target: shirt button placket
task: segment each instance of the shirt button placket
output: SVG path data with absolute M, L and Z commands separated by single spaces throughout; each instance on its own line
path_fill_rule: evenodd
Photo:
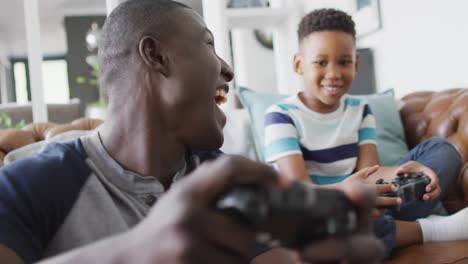
M 150 205 L 150 207 L 154 205 L 157 200 L 157 197 L 153 195 L 149 195 L 145 197 L 145 202 L 149 207 Z

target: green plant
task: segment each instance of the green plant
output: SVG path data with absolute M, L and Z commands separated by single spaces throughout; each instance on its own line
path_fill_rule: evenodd
M 84 76 L 78 76 L 76 79 L 76 83 L 79 84 L 88 84 L 94 86 L 98 86 L 98 76 L 99 68 L 97 62 L 90 60 L 91 61 L 87 64 L 90 65 L 92 69 L 90 73 L 90 77 L 88 78 Z
M 91 67 L 91 71 L 89 77 L 83 76 L 78 76 L 75 80 L 77 84 L 82 85 L 88 85 L 95 86 L 98 90 L 99 94 L 99 98 L 97 103 L 100 105 L 106 105 L 104 97 L 103 91 L 99 86 L 98 77 L 99 79 L 99 66 L 97 62 L 97 59 L 96 54 L 89 54 L 86 59 L 86 63 Z
M 23 119 L 18 123 L 14 125 L 13 124 L 11 119 L 9 115 L 5 112 L 1 112 L 0 115 L 0 126 L 4 128 L 13 128 L 20 129 L 24 127 L 26 125 L 24 119 Z

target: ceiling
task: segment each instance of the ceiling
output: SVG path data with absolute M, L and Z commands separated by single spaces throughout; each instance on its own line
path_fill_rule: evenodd
M 64 16 L 85 15 L 104 15 L 106 12 L 106 0 L 38 0 L 40 20 L 41 36 L 41 44 L 42 50 L 45 55 L 57 55 L 66 53 L 66 38 L 63 20 Z M 26 47 L 24 17 L 23 0 L 0 0 L 0 55 L 11 57 L 26 55 Z M 202 12 L 202 0 L 176 0 L 190 6 L 200 13 Z

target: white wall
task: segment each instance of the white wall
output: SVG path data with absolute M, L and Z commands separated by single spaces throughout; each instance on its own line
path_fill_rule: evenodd
M 53 17 L 41 21 L 40 30 L 41 28 L 41 50 L 44 55 L 57 55 L 66 53 L 66 47 L 65 30 L 62 19 L 58 17 Z M 8 55 L 12 57 L 23 57 L 27 55 L 26 49 L 27 45 L 25 33 L 24 29 L 17 33 L 21 34 L 10 34 L 7 45 Z M 20 27 L 24 28 L 24 24 Z
M 0 39 L 0 64 L 7 65 L 8 65 L 7 52 L 4 40 L 2 39 Z M 2 32 L 0 32 L 0 35 L 2 35 Z
M 250 88 L 257 91 L 268 92 L 272 92 L 276 90 L 275 64 L 272 50 L 262 47 L 255 38 L 253 31 L 249 29 L 237 29 L 231 31 L 232 37 L 233 60 L 236 84 L 236 85 Z
M 352 10 L 352 2 L 349 0 L 303 0 L 304 4 L 305 14 L 315 9 L 322 8 L 336 8 L 346 12 L 351 12 Z
M 382 29 L 358 42 L 360 46 L 370 47 L 374 50 L 378 90 L 383 90 L 389 88 L 395 88 L 398 98 L 413 91 L 424 90 L 436 91 L 448 88 L 468 86 L 468 23 L 465 15 L 468 10 L 468 0 L 381 0 Z

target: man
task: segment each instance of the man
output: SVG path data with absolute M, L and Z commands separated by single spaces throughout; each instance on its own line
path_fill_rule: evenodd
M 233 74 L 229 66 L 216 55 L 211 34 L 198 14 L 184 5 L 171 1 L 129 0 L 116 8 L 108 18 L 102 32 L 98 54 L 101 71 L 100 80 L 109 97 L 108 118 L 94 135 L 63 144 L 54 144 L 38 155 L 15 162 L 0 171 L 0 263 L 28 263 L 55 256 L 46 263 L 245 263 L 255 255 L 255 232 L 213 209 L 213 203 L 221 193 L 238 184 L 274 184 L 282 186 L 273 170 L 266 166 L 237 157 L 226 157 L 198 166 L 201 161 L 214 159 L 223 141 L 222 128 L 227 120 L 216 104 L 223 101 Z M 363 230 L 349 239 L 363 241 L 368 247 L 353 249 L 350 241 L 327 241 L 301 250 L 302 256 L 311 262 L 317 259 L 344 259 L 369 262 L 377 260 L 381 251 L 380 245 L 366 230 L 369 205 L 366 192 L 358 188 L 348 191 L 350 197 L 360 209 Z M 329 254 L 318 254 L 328 248 Z

